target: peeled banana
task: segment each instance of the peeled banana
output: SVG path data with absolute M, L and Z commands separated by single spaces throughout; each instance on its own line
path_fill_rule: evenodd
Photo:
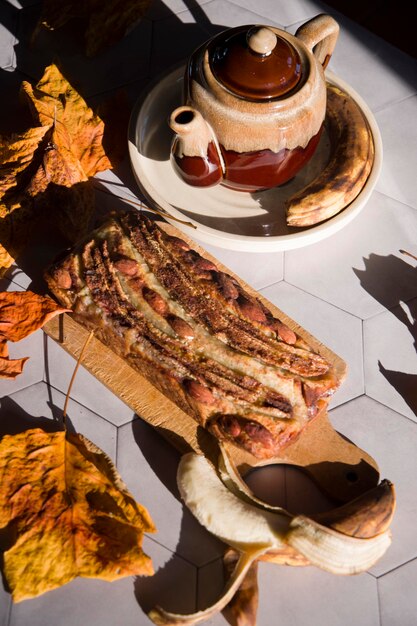
M 384 520 L 381 532 L 373 536 L 356 537 L 325 526 L 317 521 L 302 515 L 292 515 L 280 507 L 270 507 L 253 497 L 249 490 L 242 488 L 231 463 L 224 456 L 221 474 L 228 477 L 226 486 L 213 466 L 204 456 L 192 452 L 183 456 L 178 467 L 177 481 L 181 496 L 185 504 L 203 526 L 234 549 L 240 556 L 222 595 L 215 604 L 202 611 L 188 615 L 175 614 L 156 606 L 148 615 L 155 624 L 165 625 L 196 624 L 204 621 L 225 608 L 238 589 L 253 563 L 260 559 L 275 561 L 277 555 L 285 555 L 285 562 L 293 564 L 312 564 L 335 574 L 353 574 L 366 571 L 384 554 L 391 542 L 390 532 Z M 359 512 L 362 506 L 356 503 L 352 506 L 345 506 L 339 515 L 329 515 L 341 526 L 343 519 L 355 519 L 362 526 Z M 374 495 L 370 498 L 365 497 L 365 517 L 376 499 Z M 392 484 L 383 484 L 383 492 L 392 490 Z M 392 519 L 382 511 L 377 517 Z M 392 500 L 388 499 L 388 509 L 393 510 Z M 298 563 L 295 555 L 301 557 Z
M 348 206 L 360 193 L 372 169 L 374 158 L 374 144 L 371 129 L 360 107 L 349 94 L 333 84 L 327 83 L 327 113 L 326 122 L 332 146 L 332 154 L 329 162 L 319 175 L 306 186 L 288 199 L 286 203 L 286 221 L 289 226 L 304 227 L 316 224 L 332 217 Z

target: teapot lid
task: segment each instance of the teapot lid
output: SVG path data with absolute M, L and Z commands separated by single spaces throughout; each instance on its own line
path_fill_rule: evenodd
M 290 42 L 276 34 L 271 28 L 260 26 L 245 26 L 226 30 L 213 39 L 208 50 L 210 68 L 215 78 L 228 89 L 237 95 L 252 100 L 267 100 L 284 96 L 297 85 L 301 77 L 301 59 L 296 49 Z

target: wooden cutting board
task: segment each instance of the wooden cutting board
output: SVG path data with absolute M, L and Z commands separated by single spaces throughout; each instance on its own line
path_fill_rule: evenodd
M 278 457 L 262 461 L 233 445 L 227 445 L 228 454 L 242 475 L 255 466 L 282 463 L 298 466 L 307 472 L 327 495 L 338 501 L 347 502 L 377 485 L 379 474 L 376 462 L 364 451 L 335 431 L 329 420 L 326 404 L 318 415 L 304 430 L 298 440 L 286 447 Z M 140 417 L 153 426 L 181 452 L 193 450 L 216 460 L 218 453 L 217 441 L 213 437 L 117 355 L 93 336 L 83 357 L 82 365 L 135 412 Z M 235 276 L 246 290 L 260 299 L 282 321 L 305 340 L 316 351 L 333 364 L 337 376 L 342 382 L 346 375 L 346 365 L 344 361 L 284 313 L 254 290 L 197 244 L 169 224 L 160 221 L 159 226 L 169 233 L 185 240 L 202 255 L 215 263 L 219 269 Z M 44 326 L 44 331 L 77 359 L 90 333 L 67 314 L 54 318 Z

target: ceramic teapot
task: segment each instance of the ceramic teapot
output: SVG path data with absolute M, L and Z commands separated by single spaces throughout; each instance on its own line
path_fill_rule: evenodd
M 272 26 L 242 26 L 225 30 L 194 51 L 187 64 L 184 79 L 183 106 L 176 108 L 170 116 L 169 124 L 175 133 L 171 148 L 171 161 L 175 170 L 186 183 L 200 188 L 220 184 L 235 190 L 252 192 L 282 185 L 296 175 L 312 156 L 318 144 L 326 112 L 326 84 L 324 70 L 333 52 L 339 32 L 338 23 L 329 15 L 321 14 L 308 21 L 297 30 L 295 36 Z

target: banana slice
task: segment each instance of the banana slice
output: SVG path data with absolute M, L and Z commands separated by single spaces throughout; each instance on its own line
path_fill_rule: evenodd
M 372 169 L 374 158 L 374 146 L 372 134 L 364 114 L 356 102 L 351 96 L 334 85 L 328 83 L 327 90 L 327 120 L 331 140 L 334 147 L 332 156 L 328 164 L 316 179 L 286 201 L 287 224 L 291 226 L 302 227 L 314 225 L 332 217 L 349 205 L 358 195 L 362 189 Z

